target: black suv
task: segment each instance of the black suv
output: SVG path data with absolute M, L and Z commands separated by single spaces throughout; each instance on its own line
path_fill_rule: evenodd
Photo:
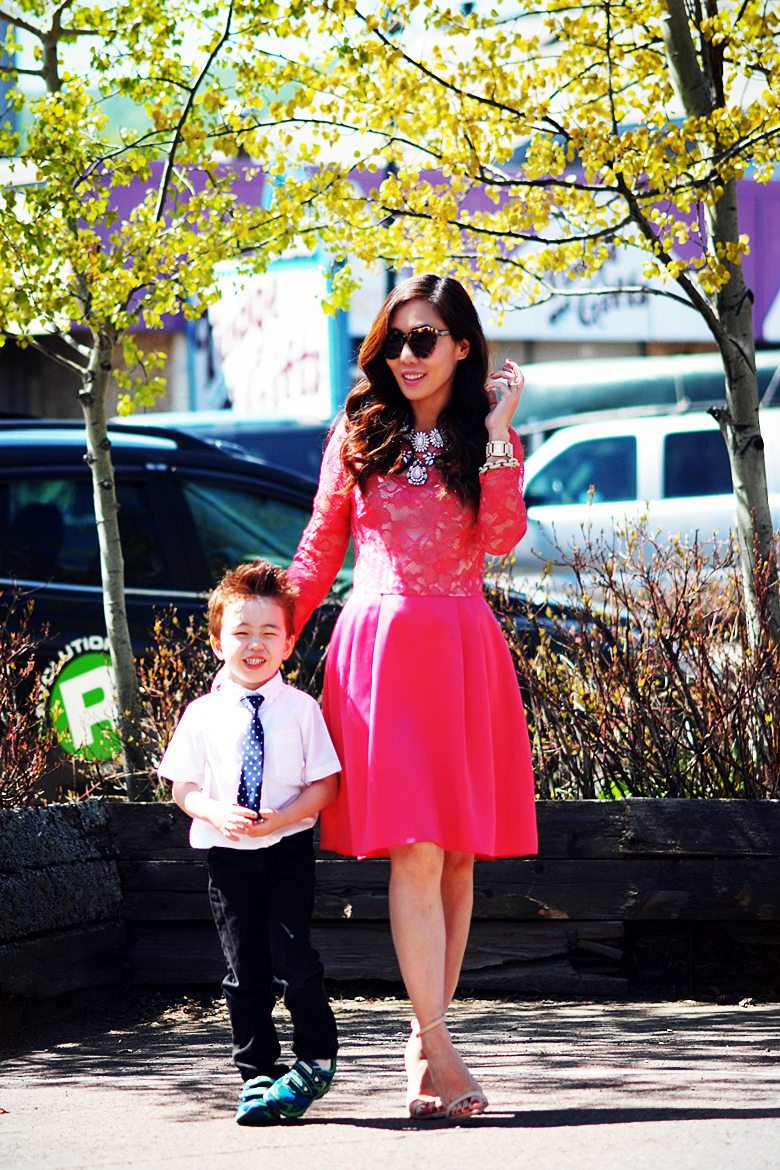
M 109 428 L 120 505 L 119 524 L 124 555 L 127 610 L 135 650 L 146 648 L 155 610 L 174 605 L 181 615 L 203 612 L 205 595 L 226 567 L 259 556 L 283 565 L 289 564 L 311 510 L 316 481 L 262 463 L 241 453 L 220 448 L 204 440 L 165 429 L 127 426 Z M 105 635 L 98 544 L 89 471 L 83 457 L 86 449 L 84 427 L 73 421 L 4 421 L 0 423 L 0 590 L 6 598 L 16 589 L 34 600 L 34 628 L 50 627 L 43 648 L 54 653 L 77 639 Z M 351 571 L 347 565 L 337 586 L 348 586 Z
M 259 557 L 287 566 L 292 558 L 311 510 L 317 482 L 225 447 L 171 430 L 123 424 L 109 427 L 120 507 L 119 524 L 125 563 L 126 606 L 134 650 L 139 655 L 153 643 L 151 632 L 156 614 L 174 607 L 181 622 L 204 612 L 207 593 L 226 567 Z M 0 426 L 0 607 L 6 608 L 18 594 L 35 602 L 30 631 L 36 637 L 47 686 L 58 680 L 54 699 L 65 707 L 71 731 L 75 725 L 70 708 L 90 727 L 102 718 L 103 702 L 110 690 L 98 545 L 83 425 L 72 421 L 1 421 Z M 488 587 L 487 593 L 508 632 L 531 648 L 544 628 L 555 642 L 568 626 L 576 635 L 582 616 L 570 606 L 530 605 L 524 597 Z M 303 678 L 312 679 L 352 576 L 351 552 L 335 582 L 331 598 L 316 612 L 295 648 Z
M 321 421 L 294 419 L 257 419 L 237 414 L 231 409 L 218 410 L 138 412 L 125 418 L 116 418 L 111 421 L 121 426 L 151 428 L 164 427 L 208 440 L 220 446 L 238 446 L 251 456 L 317 479 L 331 424 Z

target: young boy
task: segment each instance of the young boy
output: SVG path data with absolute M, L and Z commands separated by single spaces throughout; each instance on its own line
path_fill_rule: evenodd
M 173 783 L 173 799 L 192 819 L 190 845 L 208 850 L 209 896 L 228 969 L 223 985 L 231 1023 L 234 1059 L 244 1082 L 235 1121 L 243 1125 L 259 1125 L 297 1117 L 329 1090 L 336 1067 L 337 1030 L 323 982 L 323 968 L 309 938 L 314 896 L 313 826 L 319 810 L 335 798 L 340 766 L 316 700 L 285 683 L 279 668 L 292 652 L 295 595 L 282 570 L 261 560 L 227 571 L 209 599 L 208 612 L 211 647 L 224 664 L 217 687 L 187 706 L 161 761 L 158 774 Z M 291 1069 L 277 1065 L 281 1049 L 272 1017 L 275 981 L 281 984 L 293 1025 L 293 1050 L 298 1058 Z

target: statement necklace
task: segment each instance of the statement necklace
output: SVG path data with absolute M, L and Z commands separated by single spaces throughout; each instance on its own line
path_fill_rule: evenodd
M 444 452 L 446 445 L 444 438 L 438 428 L 434 428 L 429 431 L 412 431 L 410 427 L 404 433 L 406 445 L 402 455 L 403 462 L 406 467 L 406 478 L 411 485 L 418 486 L 425 484 L 428 479 L 428 470 Z

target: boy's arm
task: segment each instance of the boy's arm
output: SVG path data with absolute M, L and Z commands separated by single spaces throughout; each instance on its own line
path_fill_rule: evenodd
M 243 835 L 249 834 L 250 829 L 257 824 L 258 816 L 254 811 L 244 808 L 240 805 L 217 801 L 207 796 L 195 782 L 173 781 L 172 793 L 175 803 L 190 817 L 208 822 L 229 840 L 236 841 Z
M 249 827 L 246 831 L 249 837 L 261 837 L 278 831 L 289 825 L 316 815 L 323 808 L 334 801 L 337 795 L 339 775 L 335 773 L 307 785 L 299 795 L 282 809 L 276 810 L 265 808 L 259 810 L 259 822 Z

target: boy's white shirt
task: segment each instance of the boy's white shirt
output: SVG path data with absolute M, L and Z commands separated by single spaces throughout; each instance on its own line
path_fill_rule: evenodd
M 251 721 L 251 709 L 240 701 L 246 694 L 263 694 L 260 716 L 265 735 L 264 766 L 261 806 L 279 810 L 293 801 L 307 785 L 340 771 L 340 764 L 317 702 L 309 695 L 285 683 L 280 673 L 252 692 L 232 682 L 225 671 L 220 671 L 218 688 L 188 704 L 160 762 L 158 774 L 168 782 L 194 782 L 207 796 L 220 801 L 236 803 L 244 742 Z M 317 819 L 315 815 L 284 827 L 277 833 L 258 838 L 241 837 L 231 842 L 209 823 L 194 817 L 190 829 L 190 845 L 203 849 L 217 846 L 248 850 L 267 847 L 292 834 L 312 827 Z

